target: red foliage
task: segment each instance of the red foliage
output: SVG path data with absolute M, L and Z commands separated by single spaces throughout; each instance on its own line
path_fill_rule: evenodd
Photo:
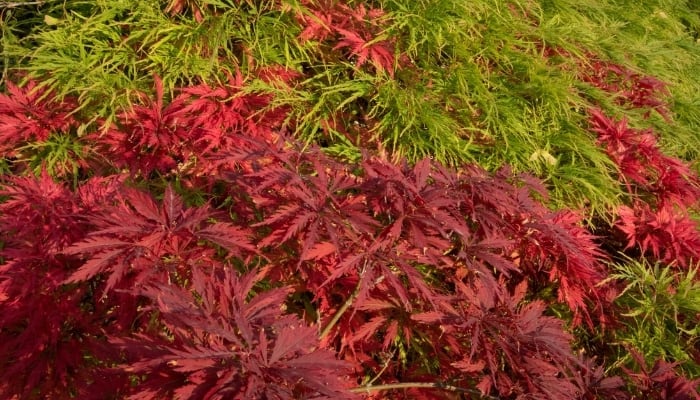
M 638 131 L 629 127 L 625 119 L 618 122 L 607 117 L 599 110 L 594 109 L 590 111 L 592 130 L 598 134 L 598 143 L 603 145 L 609 157 L 619 166 L 621 175 L 625 181 L 630 180 L 641 185 L 648 185 L 652 169 L 660 167 L 654 163 L 661 155 L 657 147 L 656 138 L 651 131 Z
M 686 209 L 697 206 L 700 199 L 700 179 L 688 164 L 676 158 L 667 156 L 661 152 L 655 133 L 651 129 L 641 130 L 630 127 L 625 119 L 617 121 L 604 114 L 602 110 L 594 108 L 589 110 L 591 130 L 597 134 L 598 142 L 618 167 L 620 181 L 626 185 L 628 193 L 632 196 L 631 208 L 625 205 L 618 210 L 618 220 L 616 225 L 627 237 L 627 248 L 638 247 L 644 253 L 649 253 L 656 259 L 666 263 L 676 263 L 682 266 L 687 266 L 700 255 L 700 226 L 688 216 Z M 655 110 L 666 119 L 670 119 L 669 106 L 664 98 L 669 94 L 666 85 L 654 77 L 644 76 L 614 63 L 601 60 L 594 55 L 587 54 L 586 65 L 581 67 L 579 73 L 583 80 L 616 95 L 619 103 L 635 108 Z M 565 50 L 547 48 L 548 56 L 559 55 L 571 57 Z
M 558 283 L 558 300 L 567 304 L 574 313 L 574 327 L 584 318 L 589 326 L 593 327 L 593 322 L 588 312 L 587 301 L 601 307 L 605 302 L 599 284 L 607 276 L 606 269 L 597 261 L 606 257 L 594 241 L 593 235 L 576 224 L 581 218 L 573 212 L 567 211 L 546 216 L 540 220 L 529 221 L 523 224 L 523 228 L 528 230 L 525 236 L 527 240 L 519 252 L 520 266 L 536 273 L 541 267 L 533 260 L 549 268 L 543 272 L 547 274 L 549 281 Z
M 182 89 L 181 93 L 174 101 L 180 109 L 177 116 L 181 122 L 196 133 L 193 143 L 193 152 L 198 155 L 205 155 L 209 153 L 235 144 L 230 137 L 243 133 L 247 136 L 259 137 L 269 139 L 274 135 L 271 128 L 278 128 L 286 115 L 277 109 L 266 110 L 271 100 L 270 96 L 244 92 L 245 82 L 241 73 L 237 72 L 235 76 L 230 76 L 227 85 L 213 88 L 205 84 Z M 286 79 L 292 80 L 295 74 L 287 74 Z M 286 77 L 283 73 L 277 77 Z M 263 76 L 269 72 L 262 71 Z
M 200 158 L 207 157 L 219 151 L 238 147 L 240 140 L 235 138 L 242 134 L 274 141 L 277 135 L 274 130 L 279 128 L 286 115 L 283 109 L 269 108 L 270 96 L 244 92 L 245 81 L 239 72 L 234 76 L 230 76 L 228 85 L 213 88 L 205 84 L 182 89 L 172 102 L 165 104 L 162 81 L 155 76 L 155 101 L 151 100 L 146 95 L 142 95 L 144 105 L 135 105 L 120 114 L 117 122 L 105 133 L 94 133 L 91 138 L 97 148 L 109 162 L 120 168 L 126 168 L 133 175 L 149 176 L 155 170 L 163 174 L 197 168 L 199 173 L 210 173 L 211 166 L 197 164 Z M 278 67 L 279 73 L 275 74 L 276 84 L 286 84 L 297 76 Z M 272 67 L 258 71 L 264 80 L 274 80 L 269 75 L 275 71 Z
M 86 229 L 83 221 L 80 217 L 80 206 L 69 189 L 62 185 L 57 183 L 44 171 L 39 179 L 25 177 L 10 177 L 1 194 L 10 198 L 2 203 L 3 219 L 1 225 L 5 243 L 5 256 L 12 258 L 31 258 L 42 259 L 54 256 L 64 248 L 83 237 Z
M 227 155 L 246 172 L 226 176 L 231 183 L 243 186 L 266 217 L 257 226 L 267 228 L 260 244 L 272 261 L 270 274 L 297 284 L 312 293 L 324 326 L 331 323 L 333 314 L 340 316 L 325 342 L 340 346 L 341 354 L 368 369 L 385 374 L 424 379 L 429 375 L 420 361 L 410 371 L 402 371 L 400 361 L 386 354 L 399 343 L 430 356 L 445 376 L 461 374 L 453 364 L 479 346 L 468 344 L 486 331 L 476 327 L 474 337 L 460 339 L 445 332 L 463 332 L 465 328 L 445 316 L 457 312 L 454 303 L 492 302 L 493 313 L 480 318 L 494 323 L 494 333 L 512 326 L 515 333 L 524 330 L 517 318 L 524 318 L 534 326 L 546 327 L 551 323 L 552 347 L 532 354 L 538 361 L 516 378 L 509 372 L 496 376 L 484 371 L 485 392 L 500 378 L 499 392 L 538 390 L 546 394 L 577 391 L 571 376 L 576 364 L 561 323 L 543 316 L 544 303 L 534 303 L 519 315 L 518 304 L 525 292 L 513 300 L 504 286 L 531 280 L 542 286 L 553 286 L 578 317 L 587 316 L 590 305 L 599 308 L 604 301 L 596 286 L 606 274 L 599 261 L 601 255 L 590 234 L 577 225 L 578 217 L 571 213 L 554 214 L 530 196 L 532 190 L 542 190 L 533 180 L 515 177 L 506 169 L 494 177 L 476 167 L 465 168 L 459 173 L 425 159 L 414 166 L 396 165 L 377 158 L 367 158 L 354 171 L 331 160 L 316 151 L 290 154 L 285 148 L 260 143 Z M 524 346 L 530 338 L 514 336 L 492 344 L 492 353 L 481 356 L 495 360 L 492 371 L 522 370 L 514 350 L 511 358 L 505 358 L 499 353 L 505 342 Z M 560 381 L 537 376 L 545 364 L 564 373 Z M 494 320 L 499 302 L 509 303 L 510 314 Z M 471 292 L 455 291 L 456 287 L 468 288 L 474 285 L 480 289 Z M 342 313 L 343 303 L 350 301 L 352 312 Z M 550 356 L 556 352 L 561 359 L 555 362 Z M 513 183 L 534 183 L 519 186 Z
M 302 14 L 297 16 L 300 24 L 305 27 L 299 37 L 303 40 L 315 40 L 319 42 L 327 42 L 333 45 L 334 50 L 344 49 L 348 50 L 348 57 L 358 68 L 370 61 L 377 71 L 385 71 L 393 77 L 394 71 L 394 45 L 388 40 L 377 39 L 382 30 L 382 17 L 384 13 L 381 9 L 367 8 L 362 4 L 354 8 L 340 2 L 321 2 L 317 4 L 310 2 L 307 6 L 310 15 Z
M 73 98 L 66 98 L 58 101 L 53 94 L 37 86 L 37 82 L 31 81 L 24 87 L 19 87 L 8 81 L 6 85 L 8 94 L 0 94 L 0 151 L 5 156 L 17 156 L 17 149 L 30 142 L 37 141 L 44 141 L 53 133 L 65 133 L 77 125 L 70 113 L 77 107 Z
M 135 359 L 125 369 L 131 373 L 145 374 L 146 380 L 135 389 L 134 399 L 170 398 L 239 399 L 278 399 L 311 398 L 344 399 L 353 397 L 347 390 L 348 380 L 342 375 L 350 373 L 349 364 L 335 359 L 334 352 L 320 348 L 316 329 L 304 324 L 295 316 L 282 314 L 283 306 L 288 290 L 280 287 L 250 296 L 264 274 L 249 273 L 240 277 L 228 269 L 221 269 L 207 275 L 195 272 L 192 277 L 197 298 L 188 291 L 161 284 L 145 288 L 141 293 L 153 300 L 172 339 L 165 339 L 163 335 L 111 341 Z
M 186 208 L 180 199 L 169 186 L 165 191 L 161 206 L 148 195 L 133 189 L 122 190 L 119 203 L 106 207 L 99 212 L 89 216 L 88 220 L 94 227 L 85 239 L 63 250 L 63 254 L 84 254 L 89 256 L 86 262 L 68 278 L 67 283 L 87 280 L 102 272 L 109 272 L 105 290 L 109 290 L 128 274 L 138 286 L 150 278 L 165 282 L 178 272 L 187 275 L 187 270 L 210 258 L 210 251 L 206 251 L 197 241 L 207 240 L 229 251 L 233 255 L 242 256 L 242 250 L 256 251 L 249 241 L 246 231 L 226 222 L 211 222 L 216 215 L 208 207 Z
M 610 305 L 598 284 L 606 275 L 596 238 L 580 226 L 577 213 L 549 211 L 541 199 L 547 196 L 540 181 L 504 168 L 493 175 L 474 165 L 452 170 L 428 159 L 409 165 L 367 155 L 356 165 L 339 163 L 315 148 L 308 149 L 281 133 L 286 110 L 270 108 L 271 97 L 248 92 L 240 73 L 222 87 L 197 86 L 184 89 L 167 105 L 160 81 L 156 80 L 156 98 L 123 113 L 112 130 L 89 138 L 105 154 L 119 150 L 111 162 L 130 171 L 131 187 L 122 176 L 92 177 L 71 190 L 47 176 L 7 179 L 0 205 L 0 234 L 4 245 L 0 273 L 0 392 L 10 398 L 63 398 L 114 393 L 114 398 L 351 398 L 354 385 L 417 382 L 510 399 L 626 398 L 620 378 L 606 377 L 592 361 L 576 356 L 565 321 L 551 316 L 550 307 L 571 312 L 570 326 L 593 327 L 595 311 Z M 694 193 L 693 179 L 684 163 L 666 163 L 651 137 L 643 140 L 627 127 L 594 113 L 593 123 L 612 157 L 635 160 L 645 166 L 628 179 L 658 195 L 658 209 L 668 213 Z M 632 243 L 664 259 L 697 257 L 697 244 L 686 221 L 673 217 L 650 219 L 657 211 L 626 215 L 623 209 L 621 227 Z M 379 393 L 379 398 L 451 398 L 433 387 Z M 656 383 L 685 389 L 688 381 L 665 379 Z M 166 173 L 161 180 L 149 179 L 152 171 L 165 173 L 177 167 L 176 180 Z M 278 84 L 293 82 L 294 74 L 281 74 Z M 205 189 L 207 202 L 189 203 Z M 345 16 L 359 24 L 369 13 Z M 151 187 L 149 193 L 132 186 Z
M 184 150 L 184 146 L 188 141 L 190 133 L 186 126 L 179 122 L 177 113 L 178 107 L 176 103 L 165 105 L 162 81 L 156 75 L 155 80 L 155 99 L 151 100 L 147 95 L 141 95 L 144 105 L 136 105 L 118 115 L 118 121 L 105 133 L 95 133 L 93 139 L 104 156 L 119 168 L 127 168 L 133 174 L 142 174 L 147 176 L 153 171 L 167 172 L 176 167 L 178 163 L 187 158 L 188 154 Z
M 607 153 L 614 162 L 619 166 L 623 181 L 629 185 L 630 180 L 634 182 L 643 190 L 656 194 L 657 201 L 662 204 L 668 203 L 683 205 L 692 205 L 700 199 L 700 180 L 685 163 L 675 158 L 664 155 L 660 150 L 654 133 L 650 130 L 641 131 L 628 127 L 626 120 L 616 121 L 606 116 L 600 110 L 592 109 L 591 114 L 591 126 L 593 131 L 598 134 L 598 142 L 605 147 Z
M 691 261 L 700 258 L 700 228 L 697 223 L 690 218 L 688 214 L 668 205 L 653 211 L 647 204 L 641 203 L 632 208 L 622 206 L 619 211 L 619 220 L 617 226 L 628 237 L 627 249 L 637 245 L 644 252 L 650 252 L 654 258 L 668 264 L 677 263 L 681 266 L 688 267 Z
M 634 387 L 638 393 L 632 398 L 655 400 L 696 400 L 700 399 L 700 395 L 698 392 L 698 385 L 700 385 L 700 379 L 691 380 L 677 373 L 674 369 L 679 363 L 672 363 L 661 360 L 656 361 L 650 369 L 642 355 L 632 348 L 630 353 L 633 357 L 639 367 L 640 371 L 634 371 L 624 368 L 623 369 L 628 375 L 634 383 Z
M 562 321 L 543 315 L 545 304 L 539 300 L 523 304 L 528 285 L 524 282 L 517 286 L 512 294 L 507 292 L 495 297 L 482 285 L 458 284 L 454 309 L 443 317 L 445 333 L 455 337 L 455 341 L 465 347 L 460 361 L 453 362 L 452 366 L 478 382 L 476 386 L 485 394 L 491 393 L 493 387 L 500 396 L 516 398 L 546 398 L 559 399 L 576 397 L 577 389 L 569 374 L 577 368 L 575 358 L 570 349 L 570 335 L 563 330 Z
M 602 399 L 611 400 L 625 400 L 630 398 L 629 394 L 625 389 L 625 381 L 619 376 L 614 376 L 606 377 L 604 367 L 596 364 L 592 358 L 581 359 L 579 363 L 578 373 L 575 377 L 576 384 L 581 390 L 581 394 L 580 398 L 586 400 Z
M 607 117 L 599 110 L 591 110 L 591 123 L 593 131 L 598 134 L 599 142 L 604 145 L 608 154 L 619 166 L 622 180 L 627 184 L 630 194 L 635 194 L 633 208 L 623 206 L 618 210 L 619 218 L 617 226 L 628 237 L 627 249 L 638 245 L 642 252 L 650 251 L 653 257 L 667 263 L 676 262 L 682 266 L 688 266 L 691 260 L 700 257 L 700 230 L 698 224 L 691 219 L 685 210 L 697 204 L 700 199 L 700 180 L 687 164 L 677 159 L 664 155 L 659 149 L 652 131 L 640 131 L 628 127 L 625 120 L 617 122 Z M 648 202 L 648 195 L 652 195 L 652 201 Z
M 0 239 L 4 244 L 1 254 L 5 262 L 0 266 L 0 353 L 0 393 L 9 398 L 16 395 L 23 399 L 44 398 L 69 399 L 87 382 L 94 381 L 99 373 L 98 360 L 109 360 L 114 354 L 110 349 L 101 346 L 97 338 L 101 336 L 104 314 L 91 312 L 87 305 L 93 296 L 91 285 L 63 286 L 63 282 L 70 273 L 74 263 L 60 254 L 63 249 L 82 238 L 87 232 L 88 226 L 82 217 L 85 213 L 103 204 L 113 196 L 115 186 L 113 180 L 93 179 L 84 186 L 92 192 L 90 196 L 76 195 L 44 174 L 39 178 L 9 178 L 1 193 L 9 198 L 0 204 Z
M 667 84 L 652 76 L 646 76 L 633 71 L 628 68 L 612 62 L 602 60 L 589 52 L 578 71 L 582 80 L 616 96 L 617 102 L 635 108 L 648 109 L 647 117 L 652 109 L 657 112 L 667 120 L 671 120 L 669 106 L 665 98 L 669 95 Z

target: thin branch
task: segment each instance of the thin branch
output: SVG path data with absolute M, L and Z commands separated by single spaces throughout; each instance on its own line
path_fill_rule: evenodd
M 391 355 L 386 359 L 383 367 L 375 376 L 375 377 L 370 380 L 366 385 L 367 386 L 371 386 L 376 380 L 380 378 L 380 377 L 383 373 L 389 366 L 396 352 L 394 348 Z
M 322 339 L 329 334 L 331 330 L 339 320 L 342 316 L 352 304 L 356 297 L 359 292 L 359 286 L 362 281 L 360 280 L 356 289 L 336 313 L 328 324 L 323 330 L 318 338 Z
M 352 304 L 359 293 L 363 280 L 362 278 L 366 270 L 367 266 L 367 260 L 365 260 L 357 285 L 353 292 L 350 296 L 336 313 L 328 324 L 323 330 L 318 338 L 322 339 L 329 334 L 331 330 L 339 320 L 340 318 L 347 310 Z
M 42 1 L 34 1 L 18 2 L 0 3 L 0 8 L 15 8 L 25 6 L 37 5 L 41 5 L 45 4 L 49 0 L 44 0 Z
M 426 382 L 403 382 L 399 383 L 378 385 L 370 385 L 353 388 L 349 390 L 354 393 L 368 393 L 372 391 L 378 391 L 400 389 L 415 388 L 438 389 L 446 390 L 456 392 L 463 392 L 473 394 L 478 396 L 482 399 L 489 400 L 499 400 L 501 398 L 483 394 L 479 391 L 475 389 L 463 388 L 447 384 Z

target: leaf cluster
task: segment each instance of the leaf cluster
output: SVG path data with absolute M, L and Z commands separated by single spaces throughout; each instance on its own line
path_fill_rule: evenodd
M 633 127 L 642 123 L 646 115 L 625 111 L 623 105 L 606 99 L 614 87 L 591 83 L 590 74 L 610 64 L 647 80 L 640 86 L 618 87 L 619 91 L 637 91 L 637 98 L 662 84 L 668 96 L 665 107 L 675 118 L 651 118 L 664 147 L 687 161 L 698 157 L 695 148 L 700 117 L 697 112 L 697 46 L 692 36 L 698 20 L 691 3 L 647 2 L 642 8 L 614 1 L 503 1 L 499 2 L 442 0 L 434 2 L 375 1 L 245 1 L 175 0 L 167 2 L 136 1 L 43 3 L 38 8 L 18 7 L 26 18 L 7 16 L 7 33 L 2 40 L 7 75 L 18 69 L 39 80 L 59 97 L 73 95 L 89 115 L 111 124 L 123 110 L 138 102 L 137 94 L 154 88 L 153 74 L 161 77 L 166 95 L 177 87 L 223 81 L 237 70 L 257 78 L 256 70 L 280 66 L 299 75 L 293 90 L 257 81 L 251 90 L 274 94 L 276 107 L 289 107 L 292 112 L 286 122 L 304 142 L 321 144 L 332 154 L 358 160 L 358 147 L 382 148 L 413 162 L 428 156 L 452 165 L 475 161 L 493 172 L 506 162 L 518 171 L 531 171 L 549 184 L 555 206 L 587 207 L 594 214 L 603 215 L 609 207 L 618 205 L 622 192 L 615 178 L 615 167 L 595 143 L 582 113 L 591 106 L 602 107 L 610 114 L 626 112 Z
M 0 396 L 10 398 L 277 398 L 698 399 L 697 264 L 700 253 L 698 156 L 697 59 L 698 7 L 692 2 L 565 1 L 246 0 L 82 1 L 16 2 L 0 6 L 3 75 L 0 98 Z
M 229 188 L 203 205 L 190 205 L 168 184 L 157 197 L 127 185 L 123 179 L 92 178 L 72 190 L 53 181 L 46 172 L 39 178 L 14 178 L 7 182 L 2 212 L 4 238 L 3 305 L 14 311 L 3 314 L 3 332 L 17 348 L 7 352 L 2 364 L 7 366 L 5 392 L 30 397 L 38 381 L 19 379 L 22 355 L 32 348 L 53 348 L 57 340 L 34 335 L 25 324 L 33 312 L 24 305 L 46 308 L 63 301 L 61 344 L 68 350 L 81 343 L 83 363 L 62 353 L 34 353 L 37 374 L 55 370 L 37 394 L 91 391 L 154 396 L 214 397 L 223 396 L 296 398 L 314 393 L 331 398 L 351 395 L 347 388 L 370 378 L 390 385 L 397 379 L 440 381 L 516 399 L 532 392 L 547 396 L 585 390 L 564 321 L 548 316 L 539 292 L 527 290 L 529 282 L 544 292 L 555 293 L 563 306 L 592 326 L 592 310 L 604 308 L 596 286 L 605 273 L 591 235 L 576 225 L 576 218 L 551 211 L 532 196 L 544 189 L 533 179 L 504 170 L 494 176 L 475 166 L 458 171 L 425 159 L 412 167 L 371 156 L 350 169 L 315 149 L 304 150 L 287 137 L 255 138 L 233 134 L 216 152 L 204 153 L 200 161 L 218 165 L 210 178 L 201 177 L 196 169 L 179 177 L 181 181 L 219 180 Z M 42 280 L 47 295 L 36 297 L 30 277 Z M 542 375 L 545 364 L 559 376 L 553 380 Z M 228 202 L 221 195 L 231 199 L 228 214 L 215 210 Z M 338 370 L 347 369 L 347 378 L 339 379 Z M 99 376 L 115 375 L 107 382 Z

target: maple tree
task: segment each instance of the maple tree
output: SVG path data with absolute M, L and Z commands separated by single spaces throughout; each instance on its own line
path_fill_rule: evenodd
M 579 2 L 580 10 L 562 2 L 356 1 L 352 0 L 244 1 L 183 0 L 88 3 L 70 1 L 0 8 L 3 27 L 0 136 L 0 397 L 11 399 L 129 398 L 234 399 L 699 399 L 700 359 L 697 349 L 700 282 L 696 277 L 700 252 L 698 150 L 682 146 L 697 122 L 688 88 L 679 84 L 694 42 L 685 43 L 694 25 L 692 14 L 644 4 L 626 28 L 596 33 L 590 30 L 600 15 L 625 9 L 624 2 Z M 639 27 L 672 35 L 666 43 L 678 66 L 670 67 L 637 42 L 638 57 L 590 38 L 630 36 Z M 556 22 L 588 32 L 577 36 Z M 683 38 L 675 24 L 683 20 Z
M 524 324 L 543 327 L 555 321 L 542 316 L 543 305 L 537 302 L 517 312 L 517 304 L 525 292 L 522 284 L 515 300 L 502 288 L 505 276 L 530 273 L 511 257 L 515 250 L 513 235 L 531 235 L 506 225 L 509 217 L 535 221 L 550 213 L 529 196 L 530 187 L 512 187 L 508 171 L 495 178 L 476 168 L 466 178 L 426 160 L 413 167 L 399 167 L 380 159 L 368 159 L 361 165 L 362 175 L 341 168 L 319 152 L 289 153 L 288 149 L 259 140 L 248 148 L 258 162 L 267 157 L 272 160 L 265 169 L 230 175 L 233 183 L 246 184 L 251 198 L 246 205 L 269 217 L 247 227 L 236 225 L 233 220 L 218 223 L 207 205 L 188 208 L 169 185 L 158 203 L 141 191 L 120 185 L 86 216 L 67 215 L 81 226 L 68 231 L 80 236 L 59 239 L 55 249 L 44 257 L 68 257 L 62 279 L 53 284 L 70 288 L 77 284 L 92 285 L 94 298 L 112 302 L 126 294 L 133 297 L 127 304 L 142 304 L 140 313 L 157 311 L 157 320 L 135 331 L 103 323 L 89 338 L 107 335 L 106 340 L 140 356 L 125 372 L 153 374 L 155 381 L 146 379 L 139 388 L 140 396 L 164 395 L 149 384 L 182 396 L 240 392 L 244 397 L 262 393 L 261 382 L 278 378 L 282 398 L 299 396 L 295 390 L 320 390 L 330 397 L 341 388 L 329 389 L 313 378 L 325 364 L 331 377 L 340 364 L 331 357 L 336 343 L 343 343 L 337 355 L 348 357 L 361 372 L 364 361 L 356 355 L 372 348 L 379 332 L 389 335 L 376 344 L 387 352 L 397 340 L 409 343 L 433 330 L 426 323 L 445 325 L 441 329 L 455 334 L 450 351 L 440 351 L 440 369 L 466 365 L 454 357 L 467 355 L 497 329 Z M 568 263 L 581 258 L 580 271 L 595 277 L 596 255 L 574 241 L 572 222 L 565 219 L 548 224 L 562 224 L 562 230 L 530 242 L 524 237 L 527 249 L 544 255 L 535 270 L 553 268 L 545 261 L 549 252 L 570 251 Z M 499 337 L 483 356 L 470 355 L 473 363 L 489 363 L 483 382 L 493 380 L 499 393 L 510 394 L 518 383 L 495 372 L 505 367 L 516 369 L 521 355 L 510 353 L 504 362 L 498 354 L 506 342 L 526 344 L 529 338 L 520 336 L 521 326 L 510 340 Z M 534 358 L 544 357 L 541 362 L 569 363 L 574 358 L 561 322 L 547 328 L 559 333 L 532 348 Z M 307 305 L 319 304 L 316 330 L 294 319 L 295 308 L 275 317 L 290 291 L 316 293 Z M 60 193 L 77 213 L 80 203 L 45 174 L 41 181 L 17 180 L 6 193 L 14 199 L 3 204 L 5 208 L 26 204 L 19 195 L 40 185 Z M 487 313 L 503 300 L 508 310 L 501 328 L 471 327 L 474 310 L 463 316 L 455 304 L 481 305 Z M 3 254 L 11 260 L 22 259 L 20 238 L 36 238 L 37 232 L 21 230 L 33 224 L 23 224 L 17 228 L 6 226 L 16 239 L 7 243 Z M 246 383 L 223 379 L 216 366 L 229 356 L 236 359 L 230 370 L 257 371 L 257 379 Z M 579 312 L 587 306 L 581 294 L 592 288 L 571 289 L 576 283 L 591 284 L 590 278 L 559 287 Z M 250 273 L 238 281 L 231 267 L 262 262 L 262 270 L 255 279 Z M 521 376 L 530 391 L 552 390 L 556 387 L 531 382 L 542 371 L 535 369 Z M 438 351 L 438 337 L 420 343 L 421 351 L 405 347 L 406 357 L 415 357 L 423 351 Z M 268 275 L 279 277 L 268 282 L 274 286 L 245 302 L 254 285 Z M 84 321 L 85 300 L 79 295 L 73 310 L 76 320 Z M 459 338 L 467 327 L 478 335 L 468 342 Z M 228 353 L 233 349 L 255 355 L 252 359 L 236 357 Z M 48 232 L 65 227 L 60 221 L 48 221 Z M 385 313 L 404 314 L 401 326 Z M 309 382 L 305 389 L 290 387 L 291 381 Z M 340 297 L 348 284 L 355 287 L 353 295 Z M 430 285 L 425 279 L 435 273 L 442 278 Z M 299 372 L 304 365 L 314 365 L 313 374 Z M 530 231 L 544 229 L 535 223 L 524 223 Z M 263 234 L 256 248 L 248 238 Z M 17 278 L 7 275 L 5 283 L 19 285 Z M 294 282 L 291 287 L 275 287 L 274 282 Z M 483 393 L 491 392 L 490 383 L 481 383 Z M 4 218 L 11 224 L 15 213 L 5 213 Z M 325 345 L 323 355 L 309 350 Z M 138 311 L 120 311 L 138 319 Z M 164 331 L 174 336 L 163 343 Z M 198 293 L 194 299 L 185 289 Z
M 384 14 L 383 9 L 367 7 L 363 4 L 354 7 L 338 2 L 321 2 L 317 5 L 312 2 L 306 2 L 310 6 L 297 17 L 304 28 L 300 35 L 301 40 L 334 43 L 333 50 L 347 49 L 348 57 L 358 68 L 369 62 L 380 72 L 386 72 L 393 77 L 394 71 L 394 47 L 390 40 L 380 40 L 380 35 L 382 28 L 382 18 Z

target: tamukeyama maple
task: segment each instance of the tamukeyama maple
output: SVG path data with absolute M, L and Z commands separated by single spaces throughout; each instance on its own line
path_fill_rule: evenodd
M 74 398 L 291 399 L 395 398 L 418 399 L 698 399 L 698 376 L 670 357 L 651 359 L 633 346 L 633 317 L 650 313 L 627 306 L 646 302 L 608 270 L 625 255 L 694 277 L 700 250 L 700 234 L 696 220 L 700 181 L 690 162 L 664 153 L 658 123 L 673 124 L 672 85 L 607 58 L 589 39 L 551 41 L 563 28 L 545 23 L 544 14 L 571 20 L 569 4 L 458 2 L 343 1 L 247 2 L 172 0 L 161 8 L 145 0 L 91 5 L 64 1 L 61 20 L 54 4 L 38 5 L 44 25 L 18 39 L 8 31 L 4 61 L 19 57 L 15 83 L 3 72 L 6 94 L 0 95 L 0 149 L 4 155 L 0 194 L 0 397 L 12 399 Z M 660 323 L 683 328 L 683 343 L 695 343 L 688 310 L 666 303 Z M 544 181 L 499 164 L 507 158 L 520 171 L 529 164 Z M 30 41 L 40 46 L 27 57 L 13 53 Z M 80 45 L 63 39 L 71 29 L 82 32 Z M 700 363 L 695 349 L 686 349 L 686 363 Z M 584 215 L 598 217 L 591 231 L 584 226 Z M 480 160 L 488 170 L 463 160 Z M 17 15 L 35 15 L 20 6 Z M 591 11 L 581 24 L 597 19 Z
M 356 165 L 335 161 L 317 148 L 299 145 L 268 118 L 255 130 L 247 130 L 257 116 L 245 114 L 245 105 L 265 98 L 218 94 L 217 90 L 235 90 L 237 77 L 222 89 L 192 88 L 165 104 L 158 85 L 155 100 L 126 112 L 103 134 L 88 134 L 85 145 L 94 147 L 93 170 L 113 172 L 80 180 L 75 188 L 55 181 L 48 175 L 5 178 L 0 215 L 4 243 L 1 275 L 3 394 L 34 398 L 104 397 L 109 392 L 116 398 L 344 398 L 363 397 L 448 398 L 457 393 L 502 398 L 630 398 L 630 392 L 620 377 L 604 376 L 591 359 L 576 354 L 570 328 L 593 330 L 613 317 L 608 289 L 600 284 L 608 274 L 595 238 L 579 225 L 581 218 L 571 211 L 552 211 L 545 206 L 546 190 L 536 179 L 504 169 L 493 175 L 474 165 L 454 170 L 427 158 L 413 165 L 368 154 Z M 692 384 L 668 370 L 663 382 L 678 382 L 674 393 L 689 393 Z M 551 309 L 567 310 L 565 320 L 548 314 Z M 170 184 L 154 187 L 156 173 Z M 106 154 L 116 142 L 125 149 Z M 209 105 L 206 120 L 197 111 Z M 188 163 L 173 164 L 177 157 L 187 158 Z

